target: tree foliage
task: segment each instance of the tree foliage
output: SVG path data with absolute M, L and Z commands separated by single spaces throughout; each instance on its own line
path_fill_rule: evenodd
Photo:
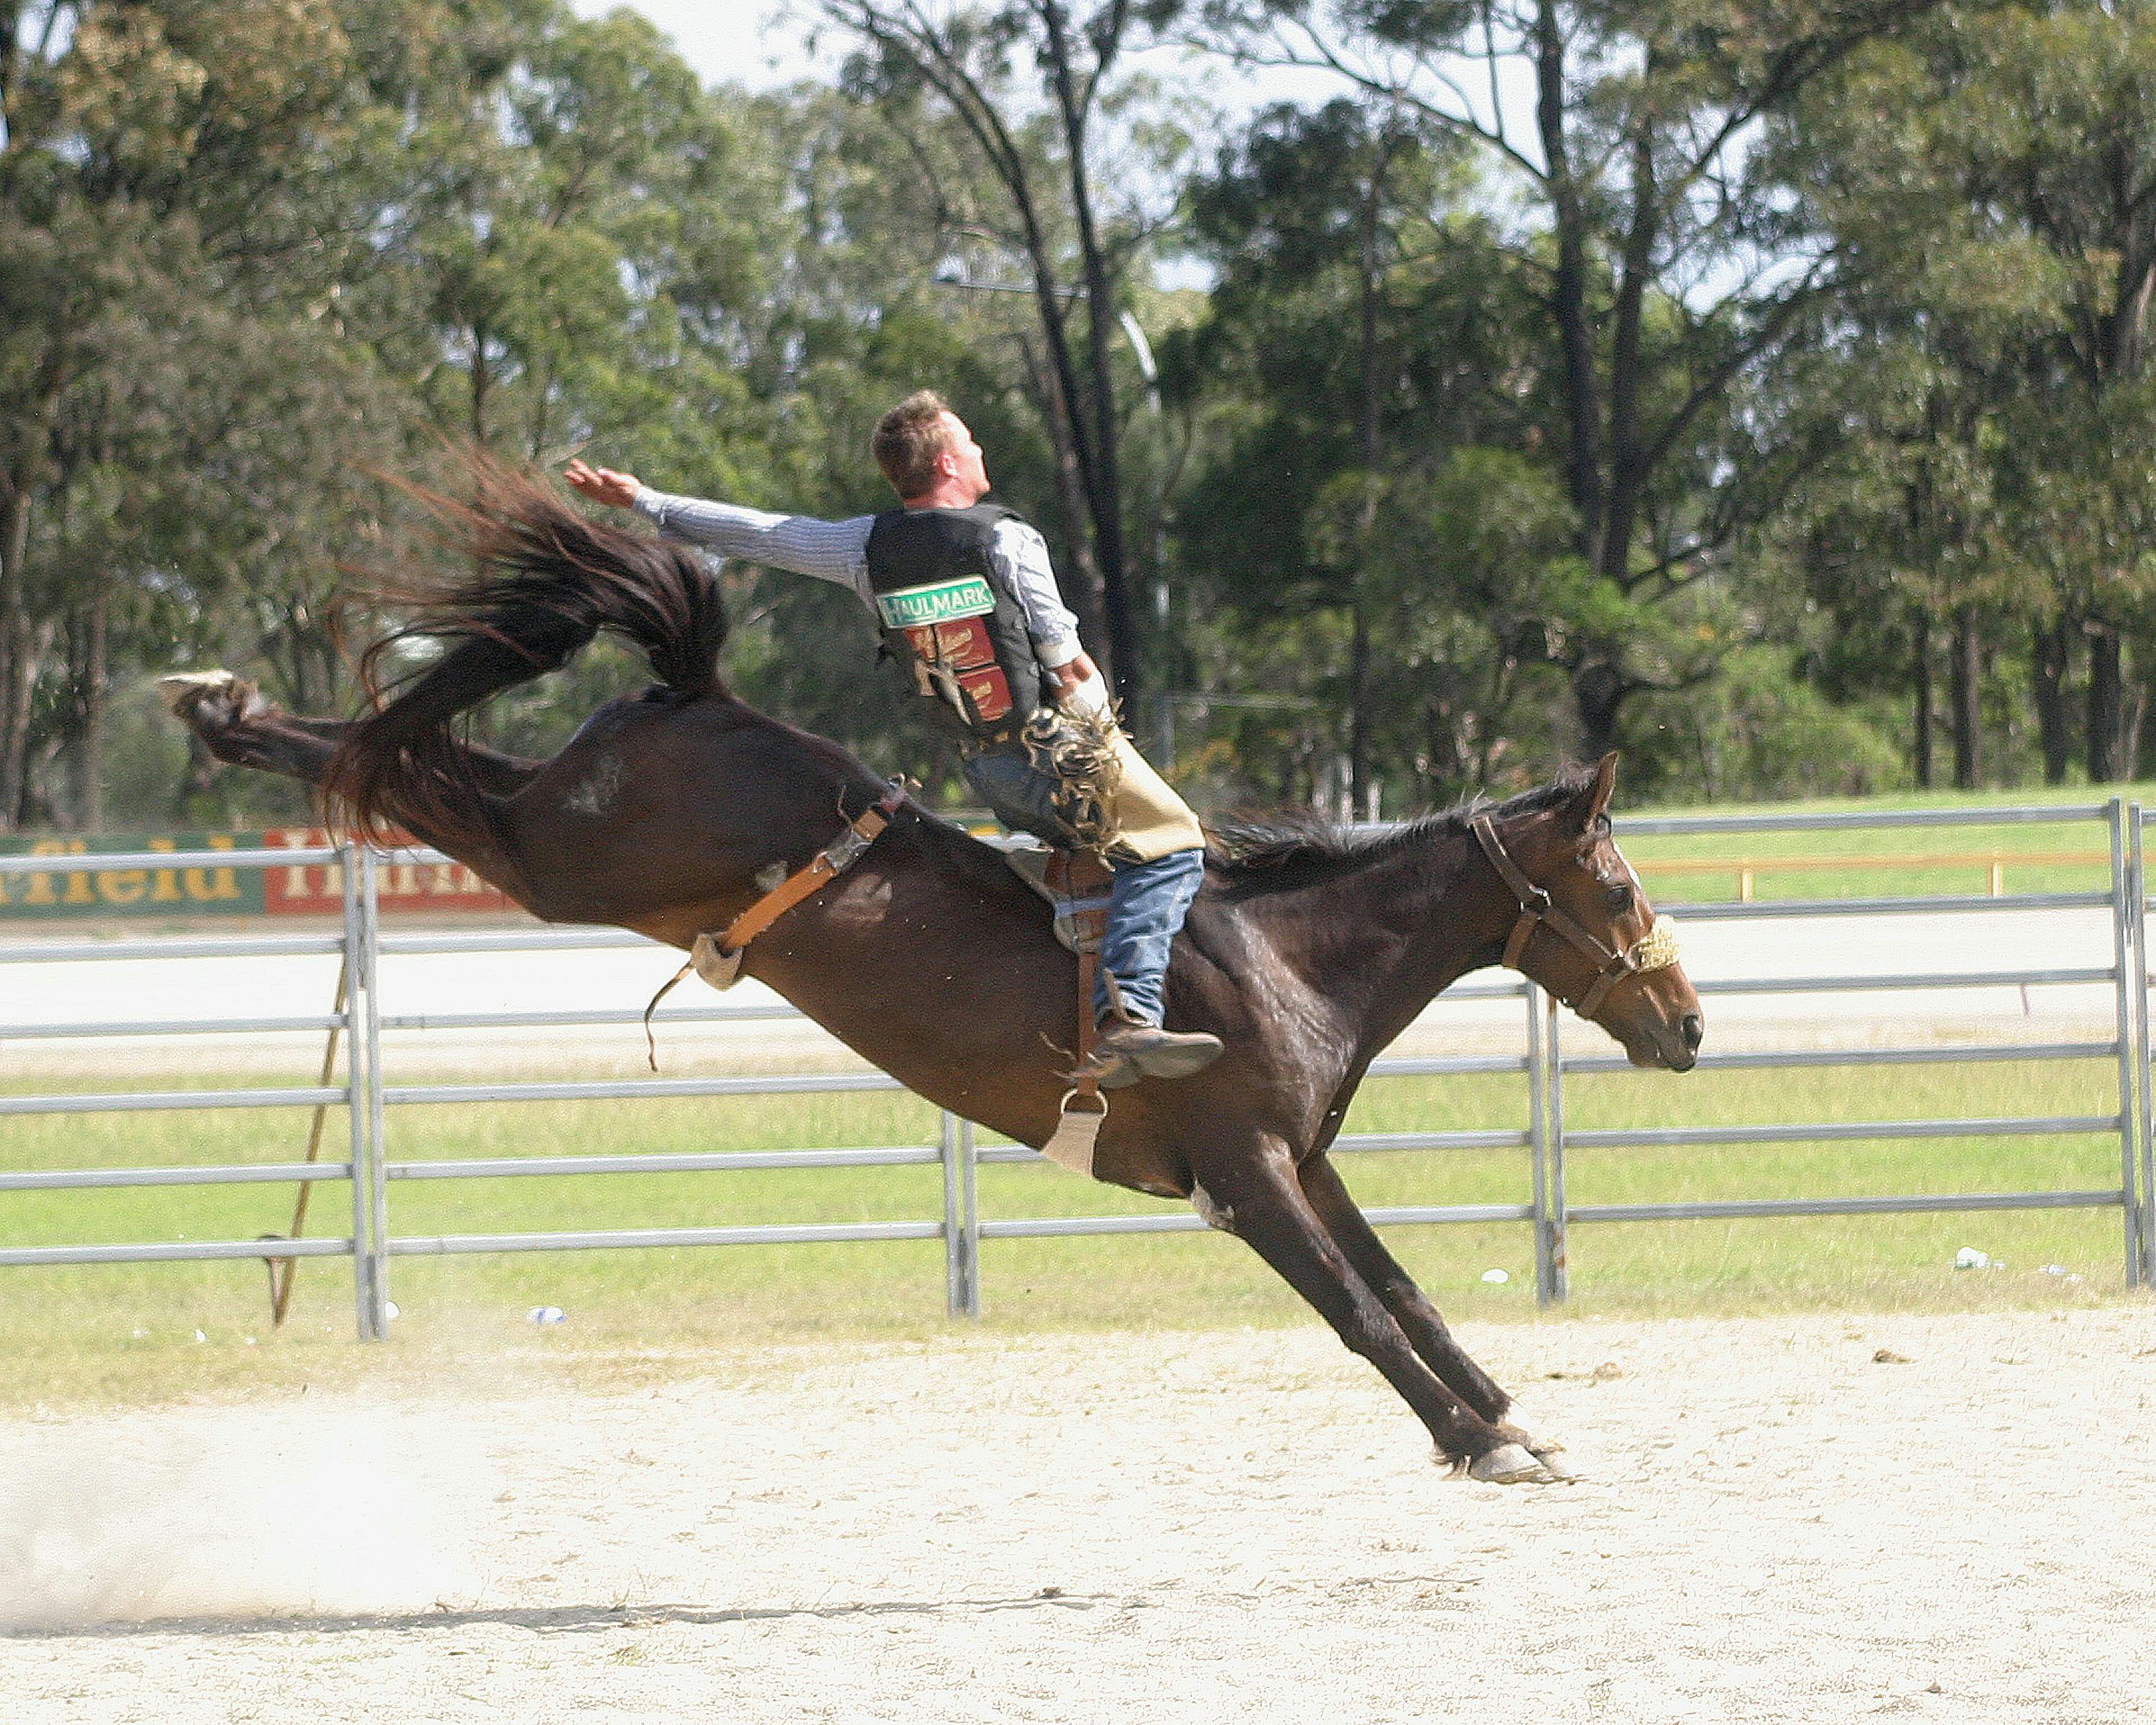
M 391 478 L 430 478 L 459 442 L 547 465 L 580 449 L 666 489 L 836 516 L 882 506 L 865 439 L 891 398 L 938 386 L 983 435 L 999 492 L 1046 531 L 1089 642 L 1199 801 L 1304 799 L 1395 809 L 1540 774 L 1557 754 L 1623 745 L 1638 784 L 1719 798 L 1930 781 L 1943 730 L 1960 781 L 2120 777 L 2156 728 L 2156 387 L 2146 357 L 2156 272 L 2156 24 L 2140 7 L 1848 0 L 1392 4 L 1392 0 L 822 2 L 821 18 L 855 50 L 839 88 L 711 89 L 634 13 L 581 17 L 561 0 L 0 0 L 0 829 L 296 812 L 273 784 L 215 771 L 154 721 L 143 680 L 176 662 L 232 661 L 310 711 L 355 701 L 336 619 L 365 631 L 365 573 L 439 557 Z M 906 771 L 941 760 L 915 714 L 875 674 L 857 602 L 828 584 L 735 567 L 730 678 L 752 697 Z M 1149 49 L 1172 39 L 1216 59 L 1322 69 L 1332 94 L 1224 121 Z M 631 672 L 600 653 L 484 717 L 497 742 L 543 750 Z

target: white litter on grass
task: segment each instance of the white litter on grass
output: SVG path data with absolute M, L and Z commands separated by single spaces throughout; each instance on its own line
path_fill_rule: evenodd
M 2039 1273 L 2061 1278 L 2067 1281 L 2077 1283 L 2082 1281 L 2082 1277 L 2066 1266 L 2056 1264 L 2048 1264 L 2041 1266 Z
M 1511 1278 L 1508 1271 L 1499 1268 L 1492 1268 L 1483 1272 L 1481 1277 L 1481 1281 L 1486 1284 L 1499 1285 L 1509 1283 Z
M 1994 1260 L 1984 1251 L 1972 1246 L 1964 1246 L 1957 1252 L 1953 1267 L 1957 1270 L 1979 1270 L 1993 1267 Z
M 557 1325 L 567 1322 L 567 1314 L 561 1307 L 549 1306 L 533 1308 L 527 1315 L 526 1322 L 543 1326 Z

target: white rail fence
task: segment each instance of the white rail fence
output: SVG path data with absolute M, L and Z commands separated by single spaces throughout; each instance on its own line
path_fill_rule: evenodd
M 70 1092 L 0 1086 L 0 1117 L 120 1111 L 298 1108 L 344 1115 L 341 1160 L 79 1170 L 11 1167 L 0 1136 L 0 1193 L 267 1183 L 343 1183 L 350 1231 L 325 1238 L 0 1246 L 0 1266 L 348 1257 L 358 1335 L 371 1341 L 386 1335 L 392 1260 L 405 1256 L 595 1249 L 940 1240 L 948 1311 L 980 1310 L 983 1240 L 1191 1230 L 1204 1225 L 1194 1214 L 983 1219 L 974 1173 L 979 1164 L 1038 1159 L 1024 1147 L 976 1144 L 972 1123 L 944 1112 L 936 1143 L 789 1150 L 400 1160 L 393 1156 L 391 1113 L 431 1103 L 583 1101 L 899 1089 L 874 1072 L 530 1083 L 392 1083 L 384 1032 L 628 1025 L 641 1016 L 634 1008 L 384 1015 L 380 991 L 384 962 L 420 954 L 479 954 L 648 944 L 620 932 L 581 929 L 383 932 L 377 853 L 349 848 L 95 856 L 97 869 L 340 867 L 343 926 L 331 934 L 0 942 L 0 1047 L 59 1040 L 314 1032 L 345 1042 L 342 1078 L 309 1086 Z M 2082 1208 L 2119 1210 L 2128 1283 L 2156 1282 L 2156 1238 L 2152 1237 L 2151 1063 L 2143 810 L 2118 798 L 2100 805 L 1876 814 L 1630 819 L 1620 834 L 1712 834 L 2021 824 L 2102 829 L 2111 857 L 2107 886 L 2092 891 L 1718 903 L 1674 906 L 1690 926 L 1830 916 L 1983 919 L 2032 909 L 2102 912 L 2110 924 L 2110 963 L 1733 977 L 1692 973 L 1701 995 L 1792 1000 L 1806 993 L 2102 987 L 2114 1004 L 2107 1039 L 1707 1053 L 1702 1070 L 1912 1065 L 2008 1060 L 2106 1060 L 2116 1066 L 2116 1110 L 2102 1113 L 1582 1130 L 1566 1125 L 1567 1077 L 1625 1070 L 1617 1055 L 1568 1052 L 1556 1004 L 1517 978 L 1462 985 L 1445 999 L 1522 1003 L 1517 1052 L 1377 1061 L 1369 1076 L 1516 1074 L 1526 1123 L 1514 1129 L 1343 1135 L 1337 1151 L 1516 1150 L 1524 1160 L 1517 1203 L 1392 1206 L 1366 1212 L 1378 1225 L 1519 1223 L 1532 1229 L 1539 1299 L 1567 1297 L 1569 1229 L 1605 1222 Z M 2098 1135 L 2118 1138 L 2118 1183 L 2094 1189 L 1578 1205 L 1567 1199 L 1567 1157 L 1574 1151 L 1651 1147 Z M 942 1214 L 902 1220 L 525 1233 L 402 1235 L 393 1230 L 390 1191 L 395 1183 L 558 1176 L 932 1165 L 941 1168 Z M 329 1014 L 120 1019 L 38 1019 L 35 967 L 95 960 L 297 956 L 340 957 L 339 1008 Z M 659 1021 L 668 1025 L 794 1017 L 790 1009 L 708 1005 L 670 1009 Z M 0 876 L 52 868 L 50 858 L 0 858 Z

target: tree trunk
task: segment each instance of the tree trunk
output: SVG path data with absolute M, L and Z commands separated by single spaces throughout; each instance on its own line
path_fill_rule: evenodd
M 1069 564 L 1059 571 L 1059 588 L 1079 619 L 1081 634 L 1096 659 L 1104 660 L 1103 676 L 1113 685 L 1112 655 L 1108 649 L 1102 582 L 1092 552 L 1088 528 L 1089 513 L 1085 483 L 1060 373 L 1052 364 L 1046 363 L 1030 340 L 1021 334 L 1019 347 L 1050 436 L 1056 495 L 1068 542 Z
M 1593 654 L 1578 665 L 1573 672 L 1572 686 L 1579 732 L 1576 749 L 1577 758 L 1588 762 L 1595 762 L 1615 747 L 1619 710 L 1627 690 L 1610 655 Z
M 2069 665 L 2070 623 L 2062 616 L 2046 624 L 2040 624 L 2035 629 L 2031 665 L 2032 696 L 2038 719 L 2046 783 L 2056 786 L 2065 783 L 2071 751 L 2066 685 Z
M 23 564 L 27 553 L 30 501 L 26 487 L 9 490 L 5 514 L 0 516 L 0 834 L 14 830 L 19 815 L 26 768 L 30 686 L 33 681 L 30 623 L 23 589 Z
M 475 447 L 483 450 L 490 447 L 488 429 L 491 379 L 486 347 L 488 331 L 485 324 L 475 323 L 472 327 L 472 363 L 470 378 L 469 434 Z
M 1564 126 L 1566 99 L 1563 24 L 1556 0 L 1539 0 L 1532 30 L 1537 84 L 1537 121 L 1557 242 L 1557 258 L 1551 290 L 1551 307 L 1559 336 L 1569 445 L 1565 454 L 1568 490 L 1578 516 L 1578 549 L 1591 567 L 1602 567 L 1603 511 L 1599 474 L 1599 431 L 1600 408 L 1596 368 L 1594 321 L 1589 305 L 1588 218 L 1572 175 Z
M 1371 773 L 1370 675 L 1372 641 L 1366 599 L 1367 572 L 1378 502 L 1377 472 L 1381 450 L 1382 386 L 1378 365 L 1381 218 L 1392 140 L 1389 128 L 1383 134 L 1365 191 L 1360 234 L 1358 296 L 1358 458 L 1363 471 L 1363 492 L 1350 572 L 1349 793 L 1354 809 L 1362 809 L 1368 794 Z
M 1614 311 L 1614 331 L 1610 359 L 1609 447 L 1610 468 L 1601 552 L 1600 572 L 1623 586 L 1630 574 L 1630 550 L 1646 472 L 1640 430 L 1643 305 L 1656 235 L 1657 197 L 1651 137 L 1646 119 L 1637 119 L 1632 149 L 1633 218 L 1626 234 Z
M 2121 772 L 2120 737 L 2123 706 L 2121 635 L 2116 626 L 2093 621 L 2087 625 L 2090 645 L 2090 670 L 2087 695 L 2086 745 L 2088 774 L 2092 785 L 2117 782 Z
M 78 830 L 92 833 L 103 830 L 102 782 L 105 768 L 109 685 L 108 663 L 109 608 L 107 589 L 100 583 L 90 597 L 80 675 L 80 727 L 75 745 L 75 820 Z
M 1912 652 L 1913 714 L 1913 774 L 1917 788 L 1928 790 L 1935 784 L 1934 696 L 1930 622 L 1928 615 L 1920 615 L 1917 624 Z
M 1128 588 L 1128 571 L 1121 515 L 1120 431 L 1111 359 L 1115 322 L 1114 285 L 1094 212 L 1088 156 L 1091 95 L 1083 95 L 1062 4 L 1050 3 L 1036 8 L 1048 38 L 1049 64 L 1063 125 L 1066 172 L 1086 293 L 1093 459 L 1088 472 L 1094 549 L 1101 588 L 1104 620 L 1112 658 L 1111 683 L 1116 693 L 1134 711 L 1140 680 L 1140 651 Z M 1089 41 L 1096 59 L 1087 87 L 1097 90 L 1120 44 L 1117 35 Z
M 1969 790 L 1978 788 L 1981 774 L 1979 693 L 1981 644 L 1974 607 L 1964 606 L 1953 614 L 1954 632 L 1950 665 L 1950 685 L 1955 762 L 1955 783 L 1958 788 Z
M 2146 680 L 2136 680 L 2132 685 L 2122 723 L 2120 771 L 2122 780 L 2129 783 L 2138 779 L 2143 738 L 2149 708 L 2149 691 Z

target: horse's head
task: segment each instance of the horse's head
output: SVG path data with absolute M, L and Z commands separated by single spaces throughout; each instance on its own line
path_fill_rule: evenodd
M 1668 917 L 1656 917 L 1637 878 L 1613 840 L 1607 812 L 1618 757 L 1614 752 L 1603 758 L 1591 778 L 1547 809 L 1507 822 L 1502 836 L 1487 816 L 1471 824 L 1483 851 L 1519 907 L 1502 959 L 1604 1029 L 1623 1046 L 1633 1064 L 1685 1072 L 1694 1065 L 1704 1029 L 1700 1001 L 1677 959 L 1676 935 Z

